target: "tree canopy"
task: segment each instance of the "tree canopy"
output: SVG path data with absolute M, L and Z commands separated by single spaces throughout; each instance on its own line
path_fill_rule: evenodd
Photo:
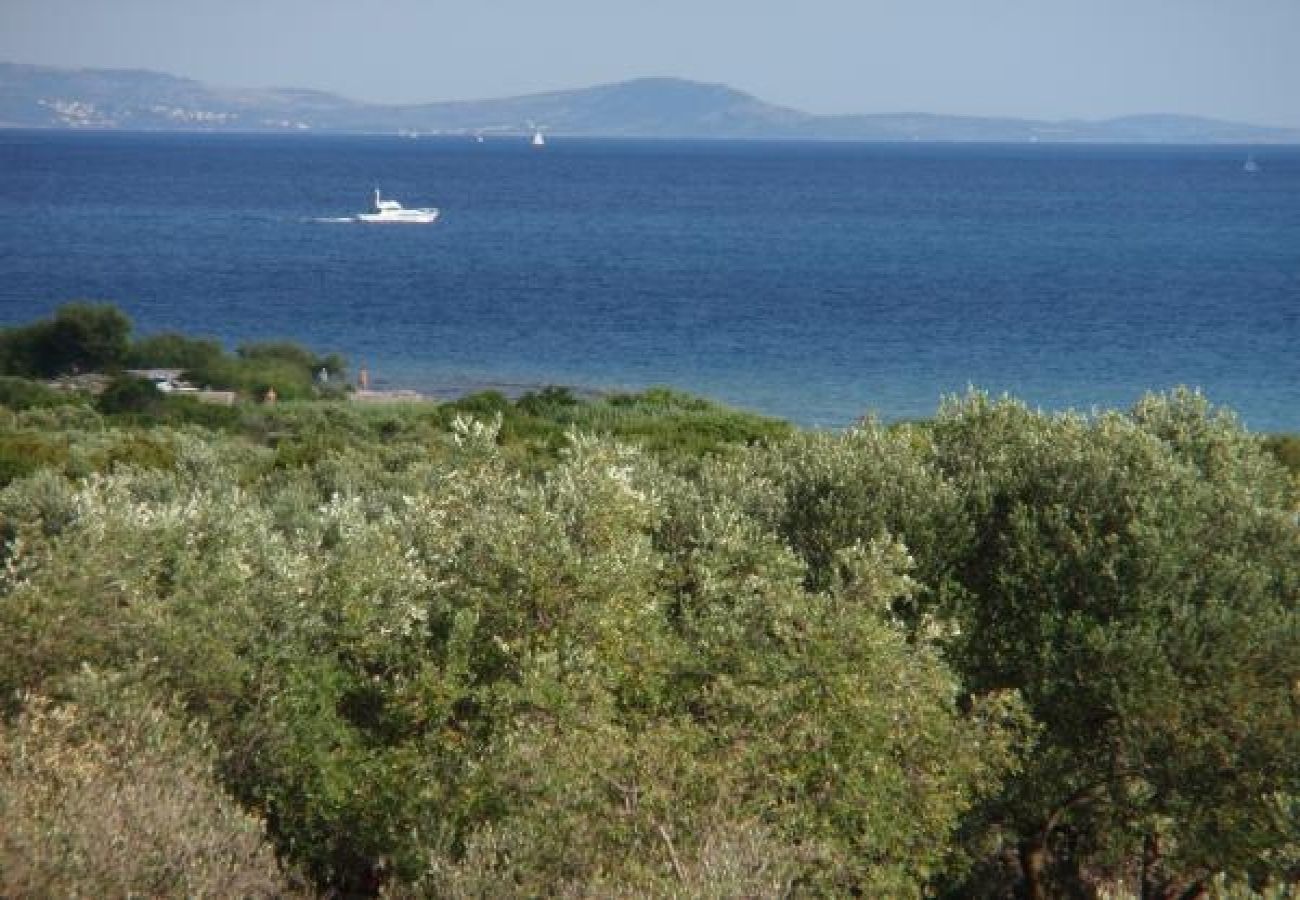
M 87 849 L 95 843 L 74 825 L 77 791 L 128 798 L 122 784 L 196 784 L 193 816 L 176 820 L 174 853 L 193 847 L 190 885 L 222 872 L 208 847 L 239 847 L 234 873 L 269 892 L 292 893 L 300 874 L 317 890 L 357 896 L 1091 896 L 1122 889 L 1162 898 L 1292 887 L 1300 876 L 1300 546 L 1295 483 L 1261 439 L 1190 391 L 1148 396 L 1127 412 L 1049 415 L 975 393 L 946 403 L 933 421 L 891 426 L 868 421 L 844 433 L 805 433 L 669 391 L 586 400 L 562 389 L 380 410 L 321 401 L 232 409 L 222 420 L 168 419 L 173 407 L 140 412 L 140 386 L 123 380 L 97 409 L 4 381 L 0 417 L 0 690 L 8 716 L 0 730 L 0 779 L 20 786 L 27 759 L 47 767 L 4 813 L 22 845 L 0 835 L 0 894 L 24 853 L 45 867 L 22 869 L 24 891 L 94 889 L 39 844 L 45 834 Z M 295 353 L 273 348 L 240 355 L 248 364 L 284 365 Z M 139 878 L 154 878 L 157 856 L 138 848 Z M 169 338 L 155 347 L 203 355 L 203 346 Z M 143 829 L 171 820 L 131 807 Z M 93 766 L 98 747 L 133 748 Z M 77 776 L 46 763 L 77 759 Z

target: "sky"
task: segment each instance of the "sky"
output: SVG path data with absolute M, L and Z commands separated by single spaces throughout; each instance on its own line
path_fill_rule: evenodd
M 1188 114 L 1300 128 L 1300 0 L 0 0 L 0 61 L 82 67 L 147 68 L 227 86 L 318 88 L 358 99 L 396 103 L 488 98 L 594 85 L 641 76 L 665 75 L 730 85 L 777 104 L 817 113 L 919 112 L 1046 119 L 1095 118 L 1154 112 Z

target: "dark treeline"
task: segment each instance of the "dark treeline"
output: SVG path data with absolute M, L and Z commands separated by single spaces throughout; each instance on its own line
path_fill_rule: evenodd
M 482 896 L 1287 897 L 1300 879 L 1300 504 L 1292 438 L 1255 436 L 1191 390 L 1145 397 L 1127 412 L 1050 415 L 976 393 L 944 402 L 932 421 L 813 434 L 667 390 L 586 400 L 555 387 L 514 400 L 488 392 L 450 404 L 363 405 L 313 391 L 314 371 L 343 372 L 343 361 L 282 344 L 226 355 L 218 345 L 179 336 L 131 340 L 129 322 L 110 307 L 73 306 L 42 323 L 0 332 L 0 642 L 0 814 L 0 895 Z M 55 375 L 153 366 L 208 372 L 265 365 L 304 377 L 288 402 L 208 408 L 171 396 L 116 400 L 48 388 Z
M 194 384 L 215 389 L 240 391 L 259 398 L 272 388 L 281 399 L 303 399 L 319 394 L 318 374 L 323 370 L 330 376 L 342 375 L 346 363 L 337 353 L 320 356 L 292 342 L 264 342 L 241 345 L 232 357 L 217 341 L 166 333 L 134 339 L 132 321 L 116 307 L 106 304 L 74 303 L 61 306 L 50 319 L 0 330 L 0 374 L 30 379 L 87 373 L 118 375 L 127 369 L 164 368 L 180 369 Z

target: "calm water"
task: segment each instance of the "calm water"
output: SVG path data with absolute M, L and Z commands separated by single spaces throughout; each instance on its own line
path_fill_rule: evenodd
M 1146 389 L 1195 384 L 1263 431 L 1300 428 L 1300 148 L 1256 148 L 1261 173 L 1243 173 L 1244 148 L 1071 147 L 575 141 L 556 138 L 541 152 L 513 140 L 142 135 L 0 132 L 0 324 L 27 321 L 74 297 L 110 300 L 128 310 L 140 331 L 179 330 L 237 342 L 283 336 L 342 353 L 390 385 L 436 390 L 492 383 L 629 389 L 664 383 L 811 425 L 838 426 L 870 410 L 887 419 L 930 415 L 943 395 L 974 385 L 1051 409 L 1130 405 Z M 438 205 L 444 216 L 435 226 L 381 227 L 325 221 L 362 211 L 375 184 L 409 205 Z

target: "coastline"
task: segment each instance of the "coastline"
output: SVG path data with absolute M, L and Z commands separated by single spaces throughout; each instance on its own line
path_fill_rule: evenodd
M 492 392 L 500 394 L 508 400 L 513 402 L 528 394 L 560 387 L 582 400 L 597 400 L 623 393 L 636 393 L 645 388 L 599 388 L 548 381 L 510 381 L 500 380 L 432 381 L 426 384 L 418 380 L 377 378 L 373 380 L 374 387 L 363 389 L 358 387 L 349 393 L 349 397 L 358 402 L 424 402 L 441 403 L 454 402 L 473 395 Z

